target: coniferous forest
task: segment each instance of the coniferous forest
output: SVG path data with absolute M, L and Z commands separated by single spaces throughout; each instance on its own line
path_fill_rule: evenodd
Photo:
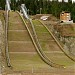
M 11 5 L 11 9 L 14 10 L 20 10 L 20 6 L 21 4 L 25 4 L 28 10 L 30 15 L 40 14 L 39 13 L 41 12 L 43 14 L 52 14 L 57 17 L 59 17 L 60 12 L 64 11 L 68 11 L 71 12 L 72 19 L 73 19 L 75 23 L 75 3 L 72 4 L 71 0 L 69 0 L 69 2 L 68 3 L 64 2 L 52 1 L 52 2 L 49 0 L 11 0 L 11 4 L 9 5 Z M 5 0 L 0 0 L 0 8 L 4 10 L 5 8 Z

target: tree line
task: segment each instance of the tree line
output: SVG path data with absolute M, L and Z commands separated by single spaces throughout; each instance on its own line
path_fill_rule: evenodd
M 39 13 L 44 14 L 52 14 L 58 18 L 59 18 L 59 16 L 60 12 L 64 11 L 68 11 L 71 12 L 72 19 L 73 19 L 75 23 L 75 3 L 73 3 L 73 5 L 71 0 L 68 1 L 70 2 L 67 3 L 63 1 L 64 2 L 52 1 L 52 2 L 49 0 L 11 0 L 11 4 L 9 5 L 11 5 L 11 9 L 14 10 L 20 10 L 20 6 L 21 4 L 25 4 L 27 8 L 30 15 L 41 14 Z M 2 7 L 2 9 L 5 9 L 5 0 L 0 0 L 0 7 Z

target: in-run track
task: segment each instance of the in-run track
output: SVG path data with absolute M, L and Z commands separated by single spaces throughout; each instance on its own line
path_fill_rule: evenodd
M 59 47 L 59 49 L 57 48 L 57 50 L 55 49 L 57 51 L 58 50 L 58 51 L 63 52 L 65 56 L 66 56 L 71 59 L 72 61 L 75 61 L 74 59 L 66 54 L 64 51 L 61 45 L 60 45 L 60 43 L 58 42 L 58 40 L 56 40 L 56 39 L 53 35 L 49 30 L 41 21 L 38 20 L 34 20 L 32 21 L 32 19 L 30 19 L 28 20 L 27 24 L 25 22 L 22 16 L 19 14 L 25 24 L 28 31 L 29 31 L 30 35 L 32 34 L 31 39 L 32 39 L 34 45 L 35 45 L 35 48 L 37 44 L 38 49 L 36 48 L 37 51 L 41 58 L 49 65 L 53 67 L 65 68 L 65 66 L 57 64 L 51 61 L 51 60 L 49 60 L 49 58 L 46 56 L 46 54 L 44 53 L 44 47 L 41 46 L 41 43 L 38 35 L 39 35 L 39 33 L 42 33 L 40 36 L 42 36 L 43 38 L 41 38 L 42 41 L 46 41 L 46 45 L 49 40 L 49 42 L 54 41 L 56 43 L 56 45 L 54 44 L 54 46 L 58 46 Z M 46 37 L 46 40 L 45 39 L 43 33 L 45 31 L 47 32 L 48 31 L 48 33 L 47 34 L 45 34 L 46 36 L 48 34 L 50 35 L 50 37 L 48 36 Z M 42 28 L 40 28 L 41 26 L 43 26 L 43 29 Z M 28 22 L 29 22 L 29 27 L 28 27 Z M 34 21 L 38 21 L 34 23 Z M 47 50 L 47 47 L 45 48 Z M 37 26 L 38 28 L 35 27 Z M 41 31 L 41 30 L 43 30 Z M 40 32 L 38 33 L 38 32 Z M 47 38 L 47 37 L 49 37 Z M 36 41 L 34 42 L 34 41 Z M 35 44 L 36 43 L 36 45 Z M 49 43 L 48 44 L 49 45 Z M 50 49 L 51 50 L 51 48 Z M 51 51 L 51 52 L 53 52 Z M 19 13 L 19 12 L 18 12 Z M 40 26 L 41 25 L 41 26 Z M 40 27 L 39 26 L 40 26 Z M 30 29 L 30 30 L 29 30 Z M 31 31 L 31 32 L 30 32 Z M 38 34 L 38 35 L 37 34 Z M 44 38 L 44 39 L 43 38 Z M 42 39 L 43 39 L 43 40 Z M 48 53 L 49 53 L 49 52 Z
M 34 52 L 38 51 L 37 52 L 43 60 L 44 62 L 53 67 L 61 68 L 65 68 L 65 67 L 64 65 L 60 63 L 58 64 L 51 60 L 52 58 L 50 60 L 49 55 L 48 53 L 46 56 L 46 51 L 55 51 L 53 50 L 49 47 L 48 49 L 48 47 L 44 48 L 43 45 L 44 43 L 42 42 L 49 43 L 47 44 L 53 43 L 55 47 L 58 47 L 57 43 L 56 45 L 52 42 L 50 41 L 54 41 L 55 43 L 55 41 L 47 31 L 46 28 L 44 28 L 44 26 L 39 22 L 38 24 L 37 20 L 33 20 L 32 22 L 34 26 L 36 32 L 36 36 L 34 33 L 34 31 L 32 27 L 31 26 L 30 22 L 26 20 L 24 20 L 22 16 L 18 13 L 16 12 L 17 13 L 13 12 L 9 12 L 9 18 L 8 33 L 8 48 L 10 56 L 10 63 L 12 66 L 13 67 L 15 66 L 16 68 L 16 63 L 18 67 L 22 61 L 23 62 L 24 62 L 23 66 L 24 65 L 26 61 L 24 60 L 22 60 L 27 57 L 24 57 L 24 55 L 23 55 L 23 59 L 22 58 L 20 53 L 19 54 L 19 55 L 14 55 L 14 52 L 29 52 L 31 51 Z M 42 49 L 39 48 L 38 43 L 38 41 L 40 45 Z M 50 43 L 47 42 L 49 41 Z M 60 57 L 61 59 L 61 54 Z M 22 64 L 21 66 L 23 67 Z M 41 26 L 41 30 L 40 28 Z M 43 27 L 44 29 L 43 31 Z M 59 47 L 58 49 L 60 49 Z M 17 58 L 15 57 L 17 56 Z M 18 60 L 19 59 L 21 60 Z

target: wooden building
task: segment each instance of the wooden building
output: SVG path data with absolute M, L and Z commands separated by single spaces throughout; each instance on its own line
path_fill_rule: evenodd
M 70 12 L 66 12 L 64 11 L 60 13 L 60 21 L 66 23 L 73 23 L 73 20 L 71 20 L 71 13 Z

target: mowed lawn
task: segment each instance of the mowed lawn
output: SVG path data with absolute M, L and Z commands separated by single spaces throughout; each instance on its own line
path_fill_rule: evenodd
M 31 71 L 33 67 L 34 70 L 39 70 L 40 72 L 40 68 L 42 70 L 43 68 L 43 70 L 47 69 L 47 70 L 51 67 L 49 66 L 45 63 L 44 63 L 42 59 L 41 61 L 41 59 L 37 53 L 32 53 L 34 52 L 30 53 L 10 53 L 11 63 L 13 67 L 13 70 L 18 71 L 23 71 L 21 70 L 26 71 L 26 70 Z
M 50 68 L 51 69 L 53 68 L 45 63 L 44 63 L 43 59 L 42 61 L 38 54 L 33 52 L 31 53 L 22 53 L 18 52 L 20 53 L 10 53 L 11 63 L 13 67 L 13 70 L 18 71 L 30 71 L 28 72 L 32 71 L 32 69 L 37 72 L 38 70 L 39 72 L 41 71 L 44 72 L 42 71 L 50 72 Z M 54 55 L 52 53 L 48 53 L 45 55 L 49 55 L 47 56 L 51 58 L 50 59 L 56 63 L 61 65 L 65 65 L 66 68 L 70 67 L 68 66 L 73 66 L 75 63 L 71 61 L 71 60 L 66 58 L 63 54 L 59 53 L 58 53 Z M 56 57 L 55 56 L 57 56 L 57 60 Z M 73 67 L 72 69 L 74 69 Z M 62 57 L 59 57 L 60 56 Z M 59 61 L 59 59 L 60 59 L 60 60 Z
M 61 51 L 61 50 L 51 35 L 45 27 L 37 20 L 33 20 L 34 27 L 38 38 L 40 44 L 44 52 L 45 51 Z
M 24 27 L 24 26 L 20 18 L 17 14 L 13 13 L 11 13 L 11 18 L 9 15 L 10 19 L 10 23 L 8 24 L 10 24 L 8 34 L 9 44 L 10 48 L 9 46 L 10 55 L 10 59 L 12 67 L 14 71 L 24 71 L 28 72 L 26 71 L 31 72 L 36 71 L 36 72 L 40 71 L 39 72 L 43 71 L 41 72 L 50 72 L 52 69 L 52 67 L 48 65 L 42 60 L 41 59 L 37 53 L 36 51 L 35 53 L 36 49 L 34 47 L 30 38 L 27 31 L 20 31 L 25 29 L 23 29 Z M 61 51 L 57 45 L 53 39 L 52 41 L 51 34 L 50 36 L 48 32 L 41 24 L 41 27 L 39 22 L 35 20 L 35 29 L 37 33 L 40 43 L 43 49 L 43 51 L 50 51 L 48 52 L 55 51 L 59 51 L 59 50 Z M 58 64 L 59 64 L 63 65 L 68 66 L 74 65 L 73 61 L 72 63 L 70 59 L 69 61 L 67 57 L 66 59 L 66 56 L 62 53 L 63 54 L 59 53 L 60 54 L 53 53 L 45 53 L 51 60 Z M 33 47 L 35 51 L 32 51 Z M 28 48 L 29 50 L 29 52 L 27 52 Z M 23 28 L 21 27 L 22 25 L 23 27 Z M 11 19 L 14 18 L 16 19 Z M 36 25 L 37 23 L 37 27 Z M 32 47 L 31 45 L 32 43 Z M 16 53 L 15 51 L 16 49 Z M 24 49 L 25 51 L 23 51 Z M 53 69 L 55 69 L 54 67 Z
M 35 51 L 35 49 L 30 37 L 27 30 L 26 29 L 26 28 L 19 15 L 15 12 L 10 12 L 9 15 L 9 23 L 8 30 L 9 28 L 8 33 L 8 40 L 9 52 L 31 52 Z M 13 20 L 13 18 L 14 18 L 14 19 Z
M 49 53 L 45 53 L 48 57 L 49 59 L 50 57 L 50 60 L 58 64 L 59 64 L 67 66 L 74 65 L 75 63 L 70 59 L 62 52 L 60 48 L 50 34 L 44 26 L 37 20 L 33 20 L 34 27 L 37 35 L 38 39 L 43 51 L 48 51 Z M 51 51 L 53 53 L 50 53 Z
M 8 31 L 8 40 L 11 41 L 30 41 L 30 38 L 27 31 L 23 31 L 19 30 L 17 31 L 13 30 L 15 31 Z
M 70 59 L 66 56 L 64 56 L 66 55 L 61 52 L 56 52 L 58 53 L 55 52 L 53 53 L 45 53 L 51 60 L 58 64 L 63 65 L 66 67 L 71 66 L 73 66 L 75 63 L 75 62 Z

